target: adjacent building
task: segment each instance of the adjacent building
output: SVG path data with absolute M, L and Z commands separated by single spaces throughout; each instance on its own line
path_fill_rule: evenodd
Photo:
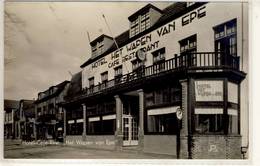
M 52 86 L 43 92 L 39 92 L 37 100 L 34 102 L 35 106 L 35 131 L 36 139 L 46 140 L 51 139 L 55 140 L 56 138 L 57 140 L 57 134 L 59 130 L 63 130 L 63 113 L 61 108 L 59 104 L 64 101 L 64 96 L 67 92 L 67 89 L 69 85 L 69 81 L 64 81 L 54 86 Z
M 247 77 L 248 37 L 247 3 L 214 3 L 176 2 L 162 10 L 150 4 L 145 6 L 128 17 L 130 28 L 115 38 L 105 35 L 101 35 L 91 42 L 92 55 L 85 63 L 81 65 L 82 71 L 73 78 L 78 91 L 72 95 L 67 95 L 66 100 L 62 102 L 64 121 L 64 137 L 67 141 L 80 140 L 87 141 L 87 146 L 96 148 L 121 150 L 131 146 L 142 152 L 172 155 L 181 158 L 241 158 L 241 146 L 247 146 L 248 137 L 246 133 L 248 122 L 247 96 L 248 81 Z M 43 112 L 48 109 L 41 107 L 37 107 L 37 112 Z M 37 103 L 43 99 L 40 93 Z
M 4 138 L 7 139 L 12 139 L 16 137 L 14 136 L 16 127 L 15 124 L 15 113 L 19 108 L 19 101 L 13 100 L 9 100 L 5 99 L 4 102 Z
M 33 140 L 35 139 L 34 126 L 35 128 L 34 122 L 35 124 L 35 109 L 34 100 L 28 100 L 22 99 L 24 100 L 20 100 L 19 104 L 19 108 L 17 113 L 19 114 L 17 123 L 18 127 L 18 138 L 24 140 L 28 141 Z

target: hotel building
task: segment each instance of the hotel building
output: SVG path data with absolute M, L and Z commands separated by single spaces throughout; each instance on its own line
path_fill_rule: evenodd
M 128 17 L 129 23 L 129 29 L 114 38 L 107 35 L 102 35 L 91 41 L 92 55 L 86 62 L 81 65 L 82 71 L 73 77 L 72 83 L 74 88 L 78 88 L 77 92 L 66 96 L 62 104 L 64 115 L 64 137 L 66 141 L 82 140 L 91 148 L 98 148 L 115 150 L 134 149 L 142 152 L 172 155 L 178 158 L 241 158 L 241 147 L 247 146 L 248 137 L 247 133 L 248 127 L 248 79 L 246 74 L 248 70 L 248 11 L 247 3 L 213 3 L 176 2 L 162 10 L 150 4 L 145 6 Z

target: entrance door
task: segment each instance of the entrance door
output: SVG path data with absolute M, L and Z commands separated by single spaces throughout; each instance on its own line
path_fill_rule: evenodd
M 137 119 L 135 117 L 128 115 L 127 115 L 123 117 L 123 145 L 125 146 L 138 145 L 138 126 Z

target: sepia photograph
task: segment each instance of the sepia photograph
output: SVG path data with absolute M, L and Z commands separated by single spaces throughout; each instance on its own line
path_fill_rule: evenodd
M 204 2 L 186 1 L 163 1 L 106 2 L 96 1 L 92 2 L 82 1 L 77 2 L 53 1 L 5 1 L 3 5 L 4 32 L 4 67 L 3 76 L 4 80 L 3 111 L 3 159 L 170 159 L 175 160 L 182 159 L 248 160 L 252 154 L 250 154 L 249 105 L 249 6 L 247 1 Z

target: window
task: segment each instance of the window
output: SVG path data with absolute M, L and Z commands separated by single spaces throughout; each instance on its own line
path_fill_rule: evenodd
M 101 79 L 102 83 L 109 81 L 108 80 L 108 72 L 107 71 L 101 74 Z
M 215 51 L 218 52 L 222 52 L 226 54 L 226 55 L 237 56 L 237 37 L 236 33 L 237 29 L 236 28 L 237 26 L 236 19 L 234 19 L 228 22 L 217 26 L 212 29 L 214 29 L 215 43 Z
M 134 18 L 132 22 L 131 20 L 130 27 L 130 36 L 132 37 L 140 33 L 141 32 L 145 31 L 146 29 L 150 28 L 150 18 L 149 11 L 148 11 L 144 13 L 143 13 L 135 18 L 135 20 Z
M 92 117 L 88 118 L 88 123 L 89 121 L 88 128 L 88 134 L 109 134 L 113 135 L 115 131 L 116 122 L 115 119 L 115 115 L 104 115 L 106 116 L 102 116 L 102 120 L 100 116 Z
M 104 51 L 103 47 L 104 49 L 104 43 L 103 40 L 99 42 L 97 42 L 98 50 L 98 55 L 102 54 Z
M 46 113 L 47 109 L 46 111 L 46 106 L 43 106 L 43 112 L 44 116 L 47 112 Z
M 166 87 L 159 89 L 148 92 L 145 93 L 146 103 L 146 107 L 150 107 L 162 105 L 174 103 L 180 101 L 181 101 L 181 87 L 167 87 L 166 85 Z
M 153 57 L 153 62 L 154 64 L 161 61 L 165 61 L 165 47 L 160 49 L 156 51 L 155 51 L 152 53 Z
M 223 134 L 225 130 L 226 131 L 230 134 L 238 134 L 238 114 L 237 110 L 228 108 L 227 115 L 228 119 L 224 119 L 225 114 L 223 112 L 223 108 L 195 108 L 195 132 L 201 134 L 207 134 L 216 133 Z M 226 126 L 223 125 L 226 124 Z
M 133 60 L 132 63 L 132 70 L 135 71 L 143 67 L 144 67 L 144 62 L 141 61 L 137 59 L 135 60 Z
M 221 114 L 196 114 L 195 117 L 195 123 L 196 129 L 195 129 L 197 133 L 201 134 L 214 133 L 219 133 L 223 132 L 223 115 Z
M 147 132 L 150 133 L 158 133 L 173 134 L 177 134 L 178 129 L 178 125 L 177 122 L 178 122 L 176 118 L 176 114 L 175 113 L 165 114 L 153 115 L 149 115 L 149 113 L 148 112 L 147 121 Z
M 101 83 L 102 81 L 101 85 L 101 89 L 106 88 L 108 80 L 108 72 L 107 71 L 101 74 Z
M 197 43 L 197 39 L 196 35 L 197 34 L 193 35 L 180 41 L 179 40 L 180 48 L 180 53 L 195 52 L 196 52 Z
M 165 48 L 162 48 L 158 50 L 153 52 L 152 54 L 153 56 L 153 64 L 154 64 L 153 68 L 155 73 L 160 72 L 165 70 Z
M 114 69 L 115 73 L 115 77 L 120 76 L 122 76 L 122 66 L 123 65 L 119 66 Z
M 122 66 L 123 65 L 119 66 L 114 69 L 115 73 L 115 82 L 116 84 L 121 82 L 122 74 Z
M 229 122 L 228 133 L 231 134 L 237 134 L 239 133 L 238 128 L 238 110 L 234 109 L 228 109 L 228 116 L 229 120 L 228 118 Z
M 38 116 L 42 115 L 41 108 L 37 108 L 37 114 Z
M 115 101 L 104 101 L 106 102 L 102 102 L 98 104 L 94 104 L 90 106 L 87 106 L 87 116 L 100 115 L 102 114 L 113 113 L 115 112 Z
M 92 46 L 92 51 L 93 53 L 97 51 L 97 44 L 93 45 L 95 46 Z
M 141 16 L 141 32 L 149 28 L 150 26 L 149 12 L 147 12 L 142 15 Z
M 94 87 L 94 77 L 90 77 L 92 78 L 89 78 L 89 87 Z
M 115 114 L 114 116 L 112 115 L 106 115 L 108 116 L 103 116 L 102 119 L 102 133 L 107 134 L 114 134 L 115 129 L 116 125 Z

